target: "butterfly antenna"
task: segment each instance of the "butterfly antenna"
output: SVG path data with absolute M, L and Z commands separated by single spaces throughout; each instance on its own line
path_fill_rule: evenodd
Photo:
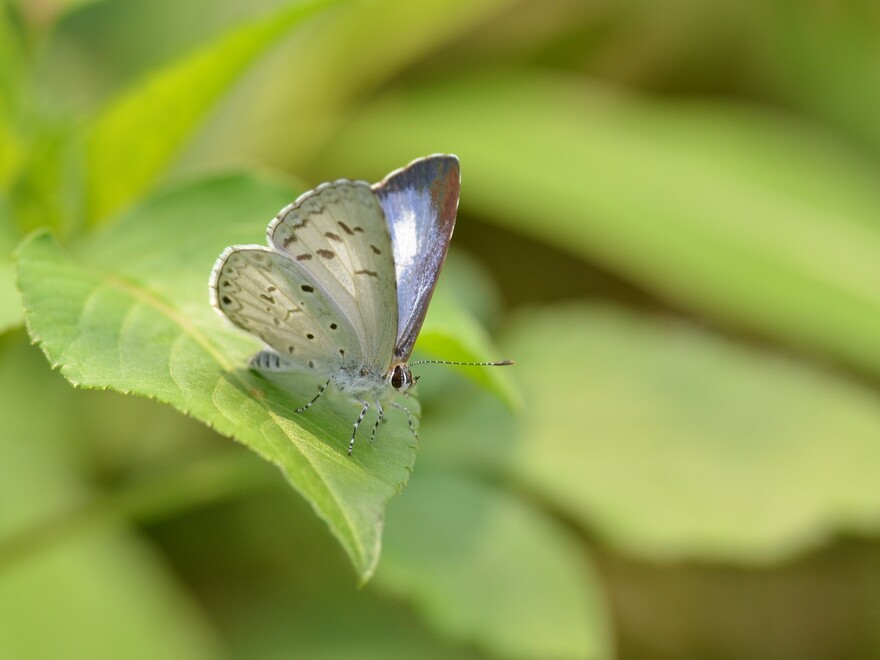
M 515 364 L 513 360 L 508 360 L 493 362 L 468 362 L 456 361 L 434 360 L 420 360 L 409 363 L 409 366 L 424 364 L 439 364 L 457 366 L 509 366 Z

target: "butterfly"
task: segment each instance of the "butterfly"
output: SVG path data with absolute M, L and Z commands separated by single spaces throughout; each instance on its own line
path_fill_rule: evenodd
M 211 302 L 220 315 L 263 341 L 267 347 L 251 358 L 250 368 L 265 371 L 300 371 L 314 374 L 325 381 L 314 398 L 295 412 L 302 413 L 315 403 L 331 384 L 340 392 L 350 393 L 362 406 L 353 426 L 347 454 L 351 455 L 359 427 L 372 403 L 379 413 L 370 437 L 371 443 L 384 416 L 383 399 L 404 412 L 414 437 L 418 439 L 409 409 L 384 395 L 388 390 L 405 394 L 416 382 L 408 362 L 444 262 L 456 220 L 460 187 L 460 168 L 457 156 L 437 154 L 413 161 L 376 184 L 343 179 L 325 183 L 297 198 L 273 219 L 267 228 L 268 246 L 238 245 L 227 248 L 216 261 L 209 283 Z M 513 362 L 451 362 L 430 360 L 411 364 L 436 363 L 483 366 L 504 366 Z

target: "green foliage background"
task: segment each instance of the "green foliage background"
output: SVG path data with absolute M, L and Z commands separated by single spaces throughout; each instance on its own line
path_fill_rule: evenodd
M 0 657 L 19 658 L 469 658 L 871 658 L 880 654 L 880 10 L 868 2 L 657 0 L 481 0 L 370 1 L 5 0 L 0 15 Z M 348 430 L 357 410 L 343 397 L 328 397 L 303 416 L 292 413 L 317 386 L 305 378 L 265 378 L 243 368 L 258 344 L 220 321 L 207 302 L 207 278 L 216 255 L 229 244 L 261 242 L 267 221 L 286 203 L 321 181 L 343 177 L 374 181 L 414 158 L 436 152 L 456 152 L 463 166 L 461 209 L 453 247 L 416 350 L 425 356 L 470 360 L 514 357 L 514 369 L 457 371 L 425 366 L 415 401 L 421 442 L 415 446 L 402 415 L 391 415 L 373 447 L 364 441 L 346 458 Z

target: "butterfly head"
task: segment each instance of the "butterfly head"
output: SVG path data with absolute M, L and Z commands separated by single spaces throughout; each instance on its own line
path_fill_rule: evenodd
M 418 380 L 418 377 L 414 377 L 407 364 L 400 363 L 393 366 L 390 372 L 389 381 L 391 385 L 396 391 L 405 392 Z

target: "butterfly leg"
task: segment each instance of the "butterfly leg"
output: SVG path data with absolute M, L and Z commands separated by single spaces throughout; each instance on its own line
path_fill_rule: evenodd
M 351 456 L 353 449 L 354 444 L 357 431 L 369 408 L 369 404 L 365 401 L 358 399 L 363 406 L 360 414 L 354 424 L 352 433 L 348 449 L 348 455 Z
M 415 430 L 410 411 L 405 407 L 401 405 L 394 401 L 391 401 L 391 405 L 403 411 L 406 415 L 407 420 L 410 429 L 416 441 L 419 442 L 419 436 Z
M 377 396 L 374 400 L 378 410 L 378 417 L 373 427 L 372 432 L 370 438 L 370 442 L 373 443 L 377 430 L 380 424 L 384 418 L 384 411 L 382 406 Z
M 318 394 L 310 401 L 302 407 L 295 409 L 295 413 L 301 413 L 311 407 L 325 391 L 330 383 L 330 379 L 320 388 Z

